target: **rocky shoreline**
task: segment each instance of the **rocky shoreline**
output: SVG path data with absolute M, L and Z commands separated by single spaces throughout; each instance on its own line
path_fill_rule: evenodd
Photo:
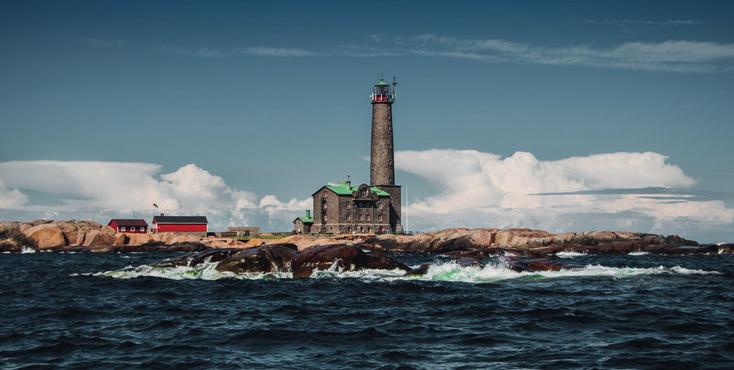
M 91 221 L 44 221 L 27 222 L 0 222 L 0 252 L 21 252 L 25 250 L 109 252 L 180 251 L 196 252 L 213 249 L 242 250 L 277 244 L 292 245 L 298 252 L 329 245 L 358 245 L 363 249 L 398 252 L 444 254 L 456 257 L 479 258 L 497 254 L 509 254 L 537 258 L 550 256 L 560 252 L 572 252 L 592 254 L 625 254 L 635 252 L 642 252 L 662 254 L 731 254 L 734 249 L 734 244 L 701 244 L 675 235 L 667 236 L 654 234 L 616 231 L 593 231 L 558 233 L 530 229 L 458 228 L 411 235 L 345 235 L 329 236 L 295 235 L 278 238 L 239 240 L 232 238 L 203 237 L 198 235 L 170 233 L 152 233 L 142 234 L 116 233 L 109 228 Z

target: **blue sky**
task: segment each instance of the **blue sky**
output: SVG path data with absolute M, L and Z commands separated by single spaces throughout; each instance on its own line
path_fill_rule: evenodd
M 600 228 L 676 233 L 705 240 L 734 239 L 732 204 L 734 116 L 734 3 L 730 2 L 427 2 L 412 1 L 332 2 L 107 2 L 5 2 L 0 5 L 1 74 L 0 209 L 1 218 L 90 217 L 100 220 L 116 214 L 147 216 L 149 199 L 166 198 L 173 212 L 207 212 L 220 224 L 261 223 L 273 229 L 288 228 L 287 220 L 302 209 L 317 186 L 351 175 L 354 180 L 368 180 L 370 85 L 380 76 L 399 76 L 399 99 L 395 106 L 395 135 L 399 182 L 407 186 L 416 230 L 455 226 L 528 226 L 558 230 Z M 108 200 L 111 194 L 80 190 L 79 181 L 139 196 L 119 204 Z M 141 163 L 121 178 L 99 175 L 120 163 Z M 633 203 L 669 194 L 672 187 L 679 198 L 640 207 Z M 529 195 L 602 189 L 609 193 L 590 195 Z M 608 190 L 614 188 L 657 188 L 638 192 L 641 198 Z M 479 199 L 472 205 L 454 201 L 449 193 Z M 424 163 L 451 163 L 438 173 Z M 50 167 L 60 171 L 56 181 L 43 176 Z M 509 177 L 528 180 L 507 184 Z M 179 183 L 162 177 L 172 173 Z M 196 191 L 213 195 L 197 198 Z M 512 172 L 499 178 L 502 169 Z

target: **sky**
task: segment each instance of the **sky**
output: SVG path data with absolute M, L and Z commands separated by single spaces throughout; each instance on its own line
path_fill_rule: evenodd
M 340 2 L 264 1 L 2 1 L 0 5 L 0 220 L 92 219 L 105 224 L 112 217 L 150 217 L 158 212 L 207 215 L 212 230 L 232 225 L 257 225 L 266 230 L 289 230 L 292 219 L 310 207 L 310 195 L 322 185 L 343 180 L 348 174 L 356 183 L 369 180 L 370 88 L 379 78 L 398 76 L 398 96 L 394 110 L 397 181 L 404 186 L 403 207 L 408 229 L 418 231 L 454 227 L 531 227 L 553 231 L 626 230 L 680 235 L 705 242 L 734 241 L 734 146 L 734 1 L 564 1 L 446 2 L 400 1 Z

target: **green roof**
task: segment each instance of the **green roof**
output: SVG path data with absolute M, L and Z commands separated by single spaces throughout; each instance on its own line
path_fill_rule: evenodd
M 351 195 L 358 190 L 358 186 L 352 186 L 351 184 L 344 182 L 337 184 L 328 184 L 325 186 L 334 192 L 339 195 Z M 378 196 L 383 197 L 388 197 L 391 195 L 378 187 L 371 187 L 370 189 L 372 193 Z
M 389 84 L 384 81 L 385 80 L 381 78 L 376 85 L 377 86 L 389 86 Z
M 300 220 L 304 223 L 313 223 L 313 218 L 311 215 L 307 215 L 305 216 L 300 216 L 296 218 L 296 220 Z

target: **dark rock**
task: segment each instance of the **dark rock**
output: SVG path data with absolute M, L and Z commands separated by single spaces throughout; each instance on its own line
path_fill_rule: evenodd
M 205 251 L 213 249 L 200 242 L 185 242 L 169 244 L 161 242 L 150 242 L 139 246 L 129 245 L 115 246 L 112 251 L 119 252 L 196 252 Z
M 426 274 L 431 265 L 427 263 L 421 265 L 417 268 L 416 269 L 412 269 L 406 273 L 406 276 L 421 276 Z
M 216 267 L 218 271 L 238 273 L 259 272 L 268 272 L 287 271 L 294 257 L 297 253 L 297 247 L 292 244 L 274 244 L 240 251 L 224 258 Z
M 154 265 L 161 267 L 188 266 L 195 266 L 208 260 L 212 262 L 217 262 L 222 260 L 235 253 L 241 251 L 238 249 L 211 249 L 181 256 L 174 258 L 168 259 Z
M 331 245 L 315 247 L 297 255 L 294 259 L 291 266 L 294 277 L 307 277 L 311 275 L 314 270 L 327 270 L 336 262 L 342 271 L 354 271 L 364 269 L 380 269 L 391 270 L 397 268 L 401 269 L 407 272 L 411 270 L 407 266 L 377 251 L 365 250 L 359 246 L 341 245 Z
M 8 223 L 9 224 L 0 226 L 0 252 L 21 252 L 24 246 L 30 248 L 36 248 L 36 244 L 35 241 L 29 238 L 23 233 L 19 229 L 16 224 Z
M 711 250 L 712 248 L 712 252 L 719 254 L 734 254 L 734 244 L 732 243 L 724 243 L 726 244 L 712 245 Z
M 513 271 L 520 272 L 550 271 L 558 271 L 564 268 L 562 265 L 546 260 L 516 260 L 511 263 L 510 267 Z
M 462 267 L 475 267 L 482 268 L 486 265 L 485 264 L 478 260 L 474 258 L 466 257 L 463 257 L 456 259 L 455 262 Z

